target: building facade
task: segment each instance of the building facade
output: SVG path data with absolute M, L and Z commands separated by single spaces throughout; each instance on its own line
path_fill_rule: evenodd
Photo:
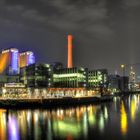
M 35 63 L 35 57 L 33 52 L 29 51 L 21 53 L 20 54 L 19 62 L 20 68 L 22 68 L 28 66 Z
M 51 66 L 48 64 L 33 64 L 31 65 L 30 65 L 26 67 L 21 68 L 20 81 L 26 85 L 28 86 L 26 87 L 40 88 L 44 88 L 53 86 L 51 85 L 52 83 L 52 73 Z
M 18 49 L 14 48 L 10 48 L 10 49 L 3 50 L 0 56 L 0 74 L 12 75 L 16 75 L 19 74 L 19 53 Z
M 120 92 L 127 92 L 129 89 L 128 85 L 129 87 L 129 77 L 125 76 L 113 75 L 109 75 L 109 87 L 108 85 L 109 90 L 113 93 Z
M 101 69 L 97 70 L 92 70 L 88 71 L 88 89 L 99 90 L 100 90 L 101 87 L 106 88 L 107 88 L 108 84 L 108 71 L 105 69 Z
M 65 68 L 54 71 L 53 76 L 53 87 L 58 88 L 85 88 L 87 85 L 87 70 L 83 68 L 78 68 L 74 67 L 76 68 Z

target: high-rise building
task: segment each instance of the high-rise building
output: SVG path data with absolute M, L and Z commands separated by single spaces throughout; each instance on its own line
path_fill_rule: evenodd
M 15 75 L 19 74 L 19 53 L 18 49 L 14 48 L 8 48 L 10 49 L 3 50 L 0 56 L 0 74 Z
M 129 88 L 131 91 L 135 91 L 136 89 L 136 73 L 133 67 L 131 65 L 130 69 L 129 78 Z
M 21 53 L 20 54 L 20 59 L 19 60 L 20 68 L 27 66 L 28 66 L 35 63 L 35 57 L 33 52 L 29 51 Z

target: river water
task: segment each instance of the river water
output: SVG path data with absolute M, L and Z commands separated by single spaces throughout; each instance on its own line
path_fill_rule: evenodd
M 113 102 L 108 102 L 97 105 L 90 104 L 85 106 L 69 107 L 53 109 L 30 109 L 10 110 L 0 109 L 0 140 L 53 140 L 57 139 L 70 140 L 87 140 L 85 139 L 92 140 L 92 139 L 99 140 L 121 140 L 126 139 L 130 140 L 135 139 L 140 139 L 140 95 L 130 95 L 132 96 L 119 97 L 115 97 Z

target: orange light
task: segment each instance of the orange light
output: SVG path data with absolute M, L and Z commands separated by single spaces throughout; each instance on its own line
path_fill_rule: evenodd
M 72 68 L 73 67 L 73 63 L 72 56 L 73 55 L 72 52 L 72 39 L 73 39 L 72 35 L 68 35 L 68 68 Z
M 9 53 L 3 53 L 5 54 L 1 54 L 0 57 L 0 73 L 3 73 L 6 68 L 6 66 L 7 66 L 9 62 L 8 61 L 9 57 Z

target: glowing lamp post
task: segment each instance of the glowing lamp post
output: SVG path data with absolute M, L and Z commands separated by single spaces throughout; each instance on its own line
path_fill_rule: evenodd
M 123 78 L 125 75 L 125 65 L 123 64 L 122 63 L 121 67 L 123 74 Z

